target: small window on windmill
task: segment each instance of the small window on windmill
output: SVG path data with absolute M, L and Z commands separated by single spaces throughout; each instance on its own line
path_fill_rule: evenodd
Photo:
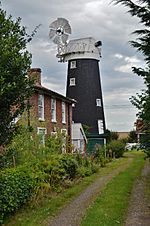
M 76 61 L 71 61 L 70 64 L 70 69 L 72 69 L 76 68 Z
M 75 82 L 75 78 L 70 78 L 70 86 L 75 86 L 76 85 Z
M 104 133 L 104 129 L 103 120 L 98 120 L 98 130 L 99 134 L 103 134 Z
M 96 99 L 96 106 L 101 107 L 101 99 Z

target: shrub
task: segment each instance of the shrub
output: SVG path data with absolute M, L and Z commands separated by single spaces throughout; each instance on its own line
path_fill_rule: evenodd
M 78 154 L 77 153 L 76 158 L 78 162 L 77 176 L 78 175 L 80 177 L 90 176 L 92 174 L 97 172 L 99 168 L 99 164 L 98 166 L 94 161 L 92 161 L 90 157 L 86 156 L 82 156 L 81 154 Z
M 76 160 L 73 155 L 69 154 L 71 155 L 68 154 L 66 155 L 62 155 L 62 156 L 59 161 L 59 162 L 61 166 L 65 171 L 66 172 L 66 176 L 70 179 L 74 179 L 77 173 L 78 164 Z
M 60 166 L 59 161 L 59 156 L 57 155 L 53 155 L 52 154 L 51 159 L 43 161 L 40 165 L 40 169 L 45 175 L 45 182 L 50 184 L 50 185 L 52 188 L 53 189 L 57 188 L 60 183 L 65 176 L 65 170 Z
M 82 166 L 78 168 L 77 171 L 78 176 L 81 177 L 89 176 L 93 173 L 92 172 L 91 168 L 88 168 L 84 166 Z
M 125 149 L 125 143 L 120 140 L 114 140 L 110 142 L 107 146 L 107 150 L 109 151 L 110 149 L 114 154 L 115 152 L 115 157 L 118 158 L 123 156 Z
M 78 154 L 75 154 L 75 158 L 78 163 L 79 166 L 82 166 L 83 164 L 83 157 L 80 153 L 76 153 Z
M 49 149 L 50 153 L 56 153 L 54 154 L 58 153 L 61 154 L 62 152 L 63 145 L 65 142 L 65 135 L 63 134 L 58 130 L 57 131 L 57 135 L 49 136 L 46 141 L 46 145 Z
M 42 170 L 45 175 L 45 182 L 50 184 L 50 185 L 53 189 L 57 188 L 61 185 L 64 180 L 69 179 L 71 180 L 74 179 L 77 173 L 77 171 L 78 165 L 76 160 L 75 160 L 73 155 L 65 154 L 63 155 L 53 154 L 49 160 L 46 160 L 41 163 L 40 166 L 39 165 L 41 172 Z
M 29 199 L 35 186 L 35 182 L 30 170 L 28 167 L 22 166 L 23 167 L 12 168 L 3 170 L 0 174 L 0 210 L 1 218 L 0 220 L 2 223 L 4 216 L 16 210 L 17 209 Z
M 21 165 L 27 162 L 28 163 L 30 162 L 31 164 L 37 161 L 42 161 L 45 159 L 49 158 L 52 153 L 54 150 L 57 153 L 59 153 L 55 150 L 60 148 L 56 144 L 55 136 L 50 138 L 52 143 L 55 143 L 54 147 L 55 147 L 53 151 L 49 148 L 42 145 L 40 145 L 39 139 L 39 135 L 38 135 L 35 133 L 30 132 L 29 129 L 22 127 L 21 127 L 18 134 L 13 138 L 12 142 L 8 145 L 3 153 L 0 157 L 0 168 L 9 167 Z
M 97 163 L 91 162 L 91 167 L 92 173 L 94 173 L 98 172 L 99 168 L 99 165 L 95 164 Z
M 10 148 L 9 150 L 3 149 L 5 150 L 1 153 L 0 154 L 0 169 L 8 167 L 11 167 L 15 165 L 16 161 L 15 162 L 16 158 L 16 152 L 12 149 Z
M 14 137 L 11 143 L 7 145 L 6 150 L 2 158 L 3 165 L 1 166 L 5 167 L 9 166 L 10 167 L 14 166 L 15 163 L 15 166 L 30 162 L 36 158 L 39 157 L 41 151 L 40 150 L 41 147 L 39 145 L 39 137 L 36 135 L 35 135 L 33 140 L 33 133 L 30 132 L 27 128 L 21 127 L 20 128 L 18 131 L 18 134 L 15 136 Z M 6 161 L 3 161 L 4 160 Z
M 100 146 L 101 145 L 96 145 L 95 149 L 94 158 L 98 164 L 99 163 L 103 168 L 106 164 L 106 160 L 105 153 L 106 152 L 105 148 Z

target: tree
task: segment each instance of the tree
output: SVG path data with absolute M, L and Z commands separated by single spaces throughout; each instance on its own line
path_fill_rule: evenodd
M 131 130 L 133 131 L 130 131 L 128 138 L 127 142 L 128 141 L 130 143 L 137 143 L 137 135 L 135 130 Z
M 29 70 L 31 63 L 31 55 L 26 49 L 27 45 L 32 39 L 35 33 L 37 28 L 33 31 L 31 35 L 27 35 L 25 27 L 20 26 L 21 18 L 17 18 L 14 22 L 11 15 L 7 17 L 6 12 L 0 8 L 0 147 L 8 143 L 16 129 L 16 125 L 12 121 L 22 113 L 27 105 L 27 100 L 31 93 L 33 82 L 27 76 L 27 71 Z
M 131 100 L 132 104 L 136 106 L 138 110 L 138 117 L 143 121 L 144 127 L 144 134 L 142 141 L 146 148 L 145 150 L 149 158 L 150 156 L 150 1 L 148 0 L 142 0 L 134 1 L 134 2 L 130 0 L 113 0 L 116 4 L 120 3 L 130 8 L 128 12 L 133 16 L 134 16 L 138 17 L 140 22 L 142 25 L 143 29 L 140 29 L 133 32 L 133 33 L 137 35 L 139 37 L 134 41 L 130 41 L 131 45 L 137 49 L 137 50 L 143 54 L 146 65 L 146 67 L 144 68 L 139 68 L 133 67 L 132 69 L 135 74 L 142 77 L 146 86 L 146 89 L 136 96 L 132 97 Z
M 111 142 L 113 140 L 117 140 L 119 137 L 118 133 L 114 131 L 111 131 L 108 129 L 107 128 L 105 133 L 107 138 L 107 143 Z

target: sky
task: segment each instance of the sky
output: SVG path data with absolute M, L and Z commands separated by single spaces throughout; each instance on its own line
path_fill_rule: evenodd
M 49 38 L 49 25 L 59 17 L 66 18 L 69 22 L 72 29 L 72 33 L 69 38 L 70 40 L 78 38 L 91 37 L 102 41 L 102 57 L 100 63 L 100 68 L 103 97 L 106 126 L 109 130 L 118 131 L 130 131 L 134 129 L 134 123 L 136 119 L 137 109 L 130 103 L 129 98 L 136 95 L 136 93 L 140 93 L 140 90 L 144 88 L 143 81 L 140 77 L 132 73 L 131 66 L 138 66 L 143 67 L 144 65 L 143 57 L 134 48 L 130 46 L 129 41 L 137 38 L 131 33 L 140 27 L 138 19 L 136 17 L 132 17 L 127 12 L 128 8 L 120 5 L 115 5 L 109 0 L 78 0 L 74 1 L 68 0 L 2 0 L 2 7 L 7 13 L 12 15 L 14 20 L 18 17 L 22 17 L 22 25 L 26 27 L 29 34 L 32 32 L 37 25 L 41 24 L 41 25 L 33 39 L 27 47 L 32 54 L 32 67 L 41 68 L 42 72 L 42 85 L 61 94 L 65 95 L 66 89 L 67 63 L 60 63 L 56 57 L 57 51 L 57 47 Z

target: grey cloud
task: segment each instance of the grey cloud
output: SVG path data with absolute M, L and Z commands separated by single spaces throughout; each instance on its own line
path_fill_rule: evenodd
M 69 39 L 91 36 L 98 40 L 102 40 L 102 58 L 100 63 L 101 77 L 103 86 L 102 86 L 104 97 L 105 105 L 109 106 L 122 103 L 129 104 L 129 97 L 139 91 L 143 86 L 141 79 L 131 73 L 123 73 L 120 71 L 116 71 L 116 69 L 129 63 L 125 61 L 125 57 L 130 57 L 137 56 L 142 63 L 142 57 L 129 45 L 128 41 L 134 39 L 134 36 L 130 34 L 139 26 L 137 18 L 132 18 L 126 13 L 127 9 L 121 6 L 114 6 L 110 0 L 76 0 L 75 2 L 68 0 L 12 0 L 2 1 L 2 2 L 2 7 L 6 9 L 8 13 L 16 17 L 20 16 L 22 19 L 22 24 L 28 28 L 29 34 L 38 24 L 42 24 L 37 33 L 30 44 L 28 48 L 31 52 L 33 56 L 32 67 L 41 67 L 43 76 L 42 80 L 43 84 L 56 91 L 65 94 L 65 89 L 67 68 L 67 64 L 58 63 L 56 57 L 57 47 L 50 41 L 48 36 L 49 30 L 49 24 L 58 17 L 63 17 L 69 20 L 72 28 L 72 33 Z M 131 130 L 135 119 L 135 110 L 131 110 L 130 115 L 124 114 L 124 109 L 116 110 L 107 108 L 105 109 L 108 128 L 116 130 Z M 124 58 L 119 59 L 114 56 L 117 54 L 121 54 Z M 118 116 L 120 119 L 119 124 L 117 120 Z

